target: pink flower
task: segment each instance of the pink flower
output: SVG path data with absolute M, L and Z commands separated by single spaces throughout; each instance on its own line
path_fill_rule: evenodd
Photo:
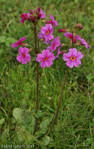
M 46 66 L 49 67 L 54 63 L 51 61 L 55 60 L 55 57 L 53 53 L 49 52 L 49 50 L 44 50 L 43 49 L 42 54 L 38 54 L 36 60 L 36 61 L 41 62 L 40 64 L 42 68 L 45 68 Z
M 22 20 L 21 18 L 21 23 L 24 23 L 26 19 L 27 20 L 28 19 L 28 15 L 25 13 L 24 12 L 21 16 Z
M 31 61 L 31 57 L 29 53 L 28 55 L 29 51 L 29 49 L 25 47 L 24 48 L 20 47 L 19 50 L 19 54 L 16 59 L 20 62 L 22 62 L 22 64 L 26 64 Z
M 88 44 L 84 39 L 80 39 L 81 41 L 81 43 L 79 44 L 84 45 L 88 50 L 88 48 L 92 48 L 92 47 L 88 45 Z
M 51 50 L 51 52 L 55 51 L 57 47 L 61 46 L 60 45 L 60 42 L 59 37 L 57 37 L 51 42 L 51 46 L 47 47 L 48 50 Z
M 55 22 L 53 15 L 50 14 L 50 16 L 51 20 L 46 21 L 46 23 L 49 23 L 53 25 L 54 26 L 58 26 L 58 24 L 56 20 Z
M 16 42 L 11 45 L 12 48 L 18 47 L 20 45 L 24 46 L 25 43 L 22 43 L 22 41 L 26 40 L 26 37 L 23 37 L 21 38 Z
M 51 43 L 50 42 L 49 38 L 48 40 L 45 40 L 45 34 L 44 34 L 40 32 L 37 36 L 40 38 L 38 39 L 41 39 L 47 44 Z
M 66 54 L 65 52 L 63 55 L 63 60 L 66 61 L 67 61 L 66 64 L 68 67 L 72 68 L 73 66 L 78 67 L 81 63 L 80 59 L 84 58 L 83 57 L 83 55 L 80 51 L 79 53 L 76 48 L 70 48 L 68 53 Z
M 45 41 L 53 39 L 55 37 L 51 34 L 53 34 L 54 30 L 51 24 L 46 24 L 46 26 L 41 28 L 41 33 L 44 34 Z
M 44 12 L 40 9 L 39 15 L 40 17 L 40 19 L 46 18 L 46 16 Z
M 76 40 L 80 40 L 82 38 L 80 36 L 76 34 L 77 35 L 73 37 L 73 36 L 73 34 L 68 32 L 67 32 L 63 34 L 65 35 L 64 36 L 71 39 L 72 41 L 72 37 L 73 38 L 73 42 L 76 43 Z

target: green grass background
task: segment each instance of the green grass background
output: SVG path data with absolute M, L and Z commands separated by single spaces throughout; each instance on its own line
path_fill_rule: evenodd
M 0 109 L 0 145 L 26 145 L 30 144 L 35 145 L 35 148 L 40 148 L 47 149 L 51 148 L 60 149 L 77 149 L 75 148 L 84 149 L 94 149 L 94 47 L 94 1 L 92 0 L 38 0 L 19 0 L 0 0 L 0 61 L 0 106 L 4 110 Z M 50 142 L 46 145 L 42 139 L 37 139 L 37 132 L 35 136 L 32 135 L 28 140 L 31 130 L 31 125 L 26 128 L 27 132 L 25 133 L 22 130 L 22 125 L 15 121 L 13 114 L 13 109 L 17 108 L 21 108 L 30 111 L 34 110 L 35 104 L 36 82 L 36 66 L 34 61 L 32 61 L 26 65 L 22 65 L 16 61 L 16 57 L 18 53 L 18 48 L 11 48 L 11 44 L 16 41 L 22 37 L 26 36 L 28 44 L 34 45 L 34 33 L 32 29 L 30 23 L 26 22 L 24 24 L 20 23 L 20 15 L 24 12 L 28 13 L 31 8 L 33 10 L 40 6 L 42 10 L 46 13 L 47 19 L 49 19 L 49 14 L 53 14 L 59 25 L 55 29 L 54 36 L 60 36 L 61 42 L 69 44 L 69 39 L 66 39 L 63 35 L 63 33 L 58 33 L 58 28 L 67 28 L 71 29 L 74 25 L 74 23 L 81 23 L 83 26 L 83 30 L 78 33 L 81 37 L 85 39 L 92 48 L 88 50 L 83 46 L 75 47 L 79 50 L 84 54 L 84 58 L 82 60 L 82 64 L 77 68 L 69 69 L 68 76 L 63 95 L 60 109 L 57 121 L 53 130 L 50 135 Z M 40 95 L 39 99 L 41 104 L 39 104 L 41 112 L 39 120 L 39 125 L 44 121 L 46 126 L 46 120 L 54 115 L 57 105 L 66 68 L 65 62 L 62 59 L 61 55 L 54 63 L 50 68 L 40 69 L 40 88 L 39 86 Z M 41 44 L 40 47 L 41 50 L 46 48 L 46 44 Z M 41 22 L 38 29 L 38 33 L 41 26 L 45 25 Z M 27 123 L 29 123 L 32 121 L 32 117 L 31 117 Z M 32 60 L 34 56 L 34 52 L 32 50 Z M 67 50 L 66 47 L 61 49 Z M 22 138 L 25 134 L 27 137 Z

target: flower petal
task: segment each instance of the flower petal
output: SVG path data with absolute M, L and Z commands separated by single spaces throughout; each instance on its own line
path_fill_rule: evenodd
M 22 41 L 26 40 L 26 37 L 23 37 L 18 40 Z
M 20 62 L 21 62 L 23 58 L 21 55 L 19 55 L 15 58 Z
M 77 59 L 82 59 L 83 58 L 83 54 L 81 52 L 77 52 Z
M 29 53 L 29 49 L 25 47 L 23 48 L 23 52 L 26 56 L 27 53 Z
M 73 61 L 70 60 L 66 62 L 66 65 L 71 68 L 73 67 Z
M 21 56 L 23 52 L 23 48 L 21 46 L 19 49 L 19 53 Z
M 25 19 L 22 18 L 20 22 L 23 23 L 25 22 Z
M 44 61 L 43 60 L 40 64 L 42 68 L 45 68 L 46 66 L 46 62 Z
M 45 49 L 47 50 L 52 50 L 52 47 L 50 46 Z
M 49 50 L 43 50 L 42 53 L 44 57 L 48 57 L 50 53 Z
M 13 48 L 20 46 L 19 45 L 18 41 L 14 43 L 10 46 Z
M 39 62 L 43 60 L 44 56 L 41 54 L 37 54 L 36 62 L 37 60 Z
M 54 53 L 50 53 L 48 57 L 49 60 L 55 60 L 55 58 Z
M 81 64 L 81 61 L 76 59 L 74 62 L 74 66 L 77 67 Z
M 26 59 L 23 59 L 22 62 L 22 64 L 27 64 L 27 63 Z
M 72 38 L 72 33 L 67 32 L 63 34 L 65 35 L 64 36 L 68 38 Z
M 31 57 L 30 54 L 26 54 L 25 58 L 27 62 L 30 62 L 31 61 Z
M 54 18 L 52 14 L 50 14 L 50 17 L 53 21 L 54 19 Z
M 49 67 L 53 64 L 51 60 L 47 60 L 46 62 L 46 66 Z
M 63 59 L 64 61 L 68 61 L 70 58 L 70 57 L 69 53 L 64 53 L 63 55 Z
M 75 48 L 70 48 L 69 51 L 71 54 L 71 56 L 75 56 L 77 53 L 77 49 Z

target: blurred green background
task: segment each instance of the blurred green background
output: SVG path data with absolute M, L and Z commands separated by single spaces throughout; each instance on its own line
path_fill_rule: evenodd
M 94 149 L 94 0 L 38 0 L 33 0 L 0 0 L 0 62 L 0 145 L 21 145 L 25 144 L 26 145 L 30 144 L 35 145 L 35 148 L 44 148 L 66 149 L 68 148 L 73 149 L 80 148 Z M 62 56 L 59 57 L 50 68 L 40 69 L 40 110 L 38 115 L 39 119 L 39 125 L 41 132 L 37 132 L 34 136 L 30 134 L 32 134 L 33 118 L 28 116 L 24 117 L 24 122 L 19 123 L 13 114 L 13 110 L 16 108 L 28 110 L 29 112 L 34 111 L 35 104 L 36 82 L 36 66 L 34 61 L 32 61 L 26 65 L 23 65 L 17 62 L 16 59 L 18 52 L 18 48 L 11 48 L 11 44 L 15 42 L 22 37 L 27 37 L 27 43 L 34 45 L 34 33 L 32 29 L 32 25 L 26 21 L 23 25 L 20 21 L 22 13 L 27 13 L 31 10 L 35 10 L 39 6 L 46 14 L 48 20 L 49 18 L 49 14 L 53 14 L 58 23 L 58 27 L 53 29 L 55 29 L 54 36 L 59 36 L 61 40 L 61 43 L 65 43 L 69 44 L 69 39 L 66 39 L 63 34 L 57 31 L 61 28 L 68 28 L 71 30 L 75 23 L 80 23 L 83 25 L 83 29 L 77 33 L 79 35 L 88 42 L 88 44 L 92 46 L 92 48 L 88 50 L 83 46 L 75 47 L 79 50 L 84 54 L 84 58 L 82 60 L 82 64 L 77 68 L 69 69 L 67 81 L 65 87 L 60 110 L 56 124 L 50 135 L 50 138 L 38 139 L 37 136 L 42 133 L 42 127 L 45 133 L 49 127 L 51 119 L 54 115 L 57 105 L 61 89 L 62 81 L 64 78 L 66 68 L 65 63 L 62 59 Z M 41 50 L 47 47 L 44 43 L 39 46 Z M 46 25 L 40 22 L 37 32 L 41 31 L 40 30 L 40 26 Z M 34 55 L 34 51 L 33 50 L 31 56 L 33 60 Z M 65 46 L 62 50 L 67 50 Z

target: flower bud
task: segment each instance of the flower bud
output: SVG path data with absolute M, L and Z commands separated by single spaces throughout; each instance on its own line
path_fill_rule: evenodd
M 28 11 L 31 13 L 29 14 L 33 14 L 33 11 L 32 10 Z
M 83 27 L 80 23 L 76 24 L 76 22 L 74 26 L 76 28 L 74 29 L 81 30 L 83 29 Z
M 50 23 L 50 25 L 52 21 L 50 20 L 48 20 L 44 23 Z
M 39 7 L 37 9 L 40 13 L 40 7 Z
M 64 50 L 60 52 L 59 55 L 66 53 L 66 50 Z
M 59 29 L 59 32 L 67 32 L 69 30 L 67 29 Z
M 33 16 L 31 16 L 31 19 L 33 23 L 35 22 L 36 18 Z
M 40 8 L 39 6 L 36 10 L 36 13 L 39 14 L 40 12 Z
M 41 14 L 38 14 L 38 20 L 41 18 Z

